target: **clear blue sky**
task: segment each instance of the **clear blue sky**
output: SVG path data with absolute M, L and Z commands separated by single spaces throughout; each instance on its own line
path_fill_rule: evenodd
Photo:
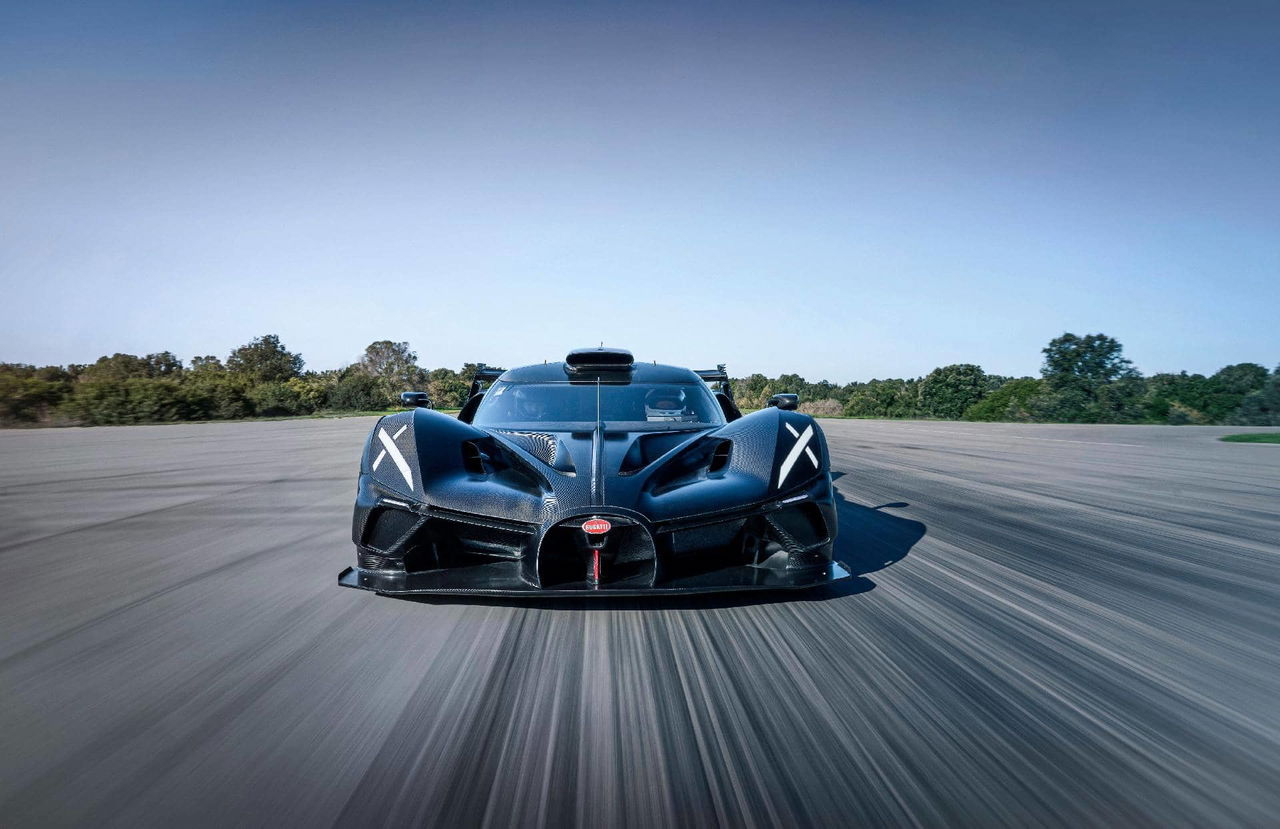
M 409 340 L 426 366 L 533 362 L 603 340 L 647 359 L 844 381 L 921 374 L 941 364 L 973 361 L 998 374 L 1036 373 L 1044 343 L 1064 331 L 1110 333 L 1143 371 L 1212 371 L 1229 362 L 1280 360 L 1280 3 L 983 3 L 463 4 L 165 3 L 4 4 L 0 12 L 0 278 L 4 302 L 0 360 L 38 363 L 90 362 L 105 352 L 218 354 L 271 331 L 319 370 L 350 363 L 372 339 Z

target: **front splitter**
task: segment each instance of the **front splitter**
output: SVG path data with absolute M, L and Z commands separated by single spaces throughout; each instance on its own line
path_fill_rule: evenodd
M 602 597 L 687 594 L 743 591 L 808 589 L 852 577 L 851 572 L 838 562 L 810 570 L 781 571 L 749 566 L 741 566 L 665 580 L 655 586 L 628 581 L 595 585 L 585 582 L 561 584 L 546 588 L 530 584 L 521 578 L 521 564 L 513 560 L 465 567 L 414 573 L 385 573 L 348 567 L 339 576 L 339 585 L 390 596 L 419 595 L 449 595 L 555 597 Z

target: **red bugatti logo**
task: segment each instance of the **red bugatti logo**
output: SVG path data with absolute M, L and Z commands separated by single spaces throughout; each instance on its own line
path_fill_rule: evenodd
M 607 520 L 599 518 L 594 518 L 583 523 L 582 530 L 586 533 L 592 535 L 602 535 L 610 531 L 612 524 Z

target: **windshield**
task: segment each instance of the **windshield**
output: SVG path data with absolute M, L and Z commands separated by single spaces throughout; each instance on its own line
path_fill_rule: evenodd
M 723 424 L 719 406 L 703 384 L 603 384 L 585 383 L 518 383 L 496 382 L 485 394 L 472 421 L 477 426 L 501 427 L 545 425 L 550 423 L 593 427 L 597 419 L 597 388 L 599 392 L 600 419 L 610 426 L 631 431 L 676 429 Z

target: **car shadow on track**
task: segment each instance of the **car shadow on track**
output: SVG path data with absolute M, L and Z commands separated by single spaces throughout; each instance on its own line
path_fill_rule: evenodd
M 912 548 L 927 532 L 926 524 L 899 516 L 888 511 L 910 508 L 909 503 L 897 502 L 870 507 L 852 502 L 835 490 L 839 525 L 833 556 L 853 574 L 852 578 L 809 589 L 774 591 L 747 591 L 686 595 L 620 596 L 614 597 L 594 596 L 590 598 L 521 596 L 517 597 L 497 597 L 438 595 L 394 597 L 405 601 L 437 605 L 469 605 L 576 610 L 615 610 L 710 609 L 786 603 L 829 601 L 868 592 L 877 586 L 867 575 L 890 566 L 906 557 Z
M 836 497 L 839 525 L 833 556 L 856 576 L 862 576 L 886 568 L 905 558 L 913 547 L 928 531 L 924 523 L 897 515 L 890 511 L 908 509 L 911 505 L 904 502 L 893 502 L 870 507 L 850 501 L 837 489 Z

